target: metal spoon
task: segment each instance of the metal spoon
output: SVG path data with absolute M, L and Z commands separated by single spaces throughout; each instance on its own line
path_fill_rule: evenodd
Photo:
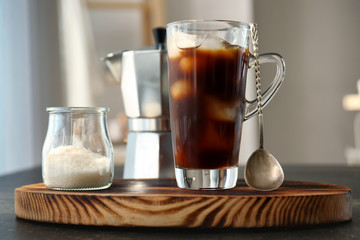
M 284 174 L 281 166 L 274 156 L 263 148 L 263 116 L 261 98 L 261 91 L 260 76 L 258 56 L 258 40 L 256 24 L 251 24 L 252 37 L 253 43 L 254 52 L 255 68 L 256 79 L 257 97 L 257 102 L 259 125 L 259 131 L 260 143 L 259 147 L 249 158 L 245 167 L 244 174 L 245 180 L 248 186 L 260 191 L 269 191 L 274 190 L 281 186 L 283 182 L 284 178 Z

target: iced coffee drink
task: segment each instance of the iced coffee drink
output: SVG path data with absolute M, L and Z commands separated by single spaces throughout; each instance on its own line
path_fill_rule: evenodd
M 245 102 L 246 77 L 249 64 L 249 52 L 248 48 L 249 30 L 249 24 L 227 21 L 181 21 L 167 24 L 167 41 L 171 132 L 175 163 L 175 173 L 178 186 L 182 188 L 201 189 L 220 189 L 231 188 L 235 186 L 238 174 L 238 160 L 242 127 L 246 107 Z
M 212 35 L 206 37 L 201 45 L 194 47 L 190 46 L 179 49 L 169 49 L 169 82 L 171 98 L 172 131 L 175 144 L 174 151 L 177 167 L 191 169 L 213 169 L 233 167 L 237 165 L 240 141 L 242 117 L 244 112 L 244 94 L 249 55 L 248 49 L 230 44 Z M 177 38 L 175 33 L 172 37 Z

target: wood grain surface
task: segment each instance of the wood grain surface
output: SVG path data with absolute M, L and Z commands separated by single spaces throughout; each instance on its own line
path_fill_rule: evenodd
M 243 179 L 239 179 L 236 188 L 229 190 L 185 190 L 177 188 L 175 179 L 115 179 L 109 190 L 78 192 L 49 190 L 41 183 L 23 186 L 15 189 L 15 213 L 18 218 L 43 222 L 69 224 L 115 226 L 168 227 L 201 227 L 205 228 L 216 227 L 248 228 L 279 227 L 323 224 L 341 222 L 350 220 L 352 216 L 351 189 L 341 186 L 318 183 L 291 181 L 286 181 L 279 189 L 269 192 L 258 192 L 247 187 Z

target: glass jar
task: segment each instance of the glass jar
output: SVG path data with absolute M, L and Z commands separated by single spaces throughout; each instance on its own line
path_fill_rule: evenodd
M 107 120 L 107 116 L 108 108 L 94 107 L 51 107 L 46 109 L 49 114 L 49 120 L 47 134 L 44 143 L 42 153 L 42 170 L 43 182 L 47 188 L 57 190 L 95 190 L 104 189 L 110 187 L 114 174 L 113 147 L 108 133 Z

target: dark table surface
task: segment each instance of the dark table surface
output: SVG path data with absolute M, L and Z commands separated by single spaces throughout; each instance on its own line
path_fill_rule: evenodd
M 339 239 L 343 240 L 352 239 L 360 239 L 360 167 L 332 166 L 287 166 L 283 168 L 286 175 L 286 180 L 292 180 L 311 181 L 334 184 L 350 187 L 352 190 L 353 217 L 351 221 L 347 222 L 328 225 L 321 225 L 305 227 L 281 228 L 255 229 L 204 229 L 148 228 L 100 227 L 54 224 L 43 223 L 24 220 L 16 218 L 14 211 L 14 189 L 21 186 L 41 182 L 41 168 L 34 169 L 0 177 L 0 239 L 35 239 L 39 240 L 44 239 L 104 239 L 108 240 L 115 239 L 246 239 L 265 239 L 269 240 L 274 239 Z M 115 172 L 115 178 L 121 178 L 121 168 L 117 168 Z

